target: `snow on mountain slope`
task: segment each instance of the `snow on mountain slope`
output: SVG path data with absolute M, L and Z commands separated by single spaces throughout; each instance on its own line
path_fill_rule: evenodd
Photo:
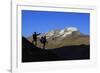
M 69 28 L 59 29 L 52 30 L 46 33 L 42 33 L 37 37 L 41 38 L 39 37 L 46 36 L 47 38 L 48 39 L 52 39 L 57 38 L 61 40 L 67 37 L 77 36 L 81 35 L 79 30 L 77 29 L 79 28 L 73 27 L 67 27 Z M 32 40 L 32 37 L 28 37 L 31 38 L 28 40 Z
M 77 31 L 78 32 L 80 31 L 75 27 L 68 27 L 70 28 L 66 28 L 59 30 L 54 30 L 49 32 L 45 34 L 47 37 L 48 38 L 55 37 L 59 37 L 63 38 L 68 36 L 71 35 L 72 35 L 72 33 Z M 77 34 L 76 33 L 76 35 L 77 35 Z
M 67 36 L 72 34 L 72 32 L 68 32 L 64 33 L 61 37 L 63 38 Z
M 73 32 L 74 31 L 78 31 L 78 28 L 74 27 L 71 27 L 67 28 L 67 31 Z

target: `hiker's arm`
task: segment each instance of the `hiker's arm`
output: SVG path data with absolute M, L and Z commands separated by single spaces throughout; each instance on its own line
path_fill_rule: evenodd
M 40 32 L 38 35 L 37 33 L 37 36 L 41 34 Z

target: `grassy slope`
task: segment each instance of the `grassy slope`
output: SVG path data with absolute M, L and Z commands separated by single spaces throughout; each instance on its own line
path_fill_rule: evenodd
M 71 37 L 67 38 L 67 37 L 63 39 L 61 39 L 57 38 L 53 40 L 50 38 L 51 39 L 47 39 L 48 43 L 46 43 L 46 47 L 47 49 L 51 49 L 54 48 L 52 49 L 57 48 L 65 46 L 76 45 L 86 44 L 84 45 L 89 45 L 90 42 L 89 39 L 90 41 L 89 36 L 80 36 L 78 37 Z M 41 49 L 42 45 L 39 40 L 38 38 L 38 47 L 40 47 Z M 32 37 L 29 37 L 28 39 L 31 43 L 32 41 Z

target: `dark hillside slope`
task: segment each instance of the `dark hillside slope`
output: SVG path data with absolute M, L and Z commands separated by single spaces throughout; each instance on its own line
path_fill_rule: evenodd
M 36 47 L 26 39 L 27 38 L 22 37 L 22 62 L 35 62 L 46 61 L 50 61 L 65 60 L 75 60 L 86 59 L 90 59 L 90 46 L 88 45 L 74 45 L 62 47 L 54 49 L 49 49 L 47 50 Z
M 22 62 L 28 62 L 41 61 L 46 61 L 55 60 L 59 57 L 55 56 L 57 55 L 51 52 L 52 51 L 47 51 L 34 46 L 33 44 L 29 42 L 26 38 L 22 37 Z
M 90 46 L 88 45 L 81 45 L 75 46 L 77 45 L 73 45 L 71 46 L 67 46 L 55 49 L 49 50 L 51 51 L 57 55 L 59 57 L 63 58 L 63 60 L 72 60 L 85 59 L 90 59 Z

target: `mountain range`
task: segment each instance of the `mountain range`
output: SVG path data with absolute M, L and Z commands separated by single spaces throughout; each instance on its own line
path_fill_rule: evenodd
M 89 45 L 90 44 L 90 40 L 89 35 L 88 35 L 81 33 L 79 29 L 75 27 L 70 27 L 62 29 L 57 29 L 49 31 L 45 33 L 40 33 L 42 34 L 38 35 L 38 39 L 37 44 L 38 42 L 37 47 L 40 47 L 41 49 L 42 44 L 40 43 L 40 39 L 42 36 L 46 36 L 48 42 L 46 44 L 46 49 L 51 49 L 58 48 L 66 46 L 77 45 Z M 32 44 L 32 35 L 28 37 L 27 36 L 27 40 L 31 42 Z

